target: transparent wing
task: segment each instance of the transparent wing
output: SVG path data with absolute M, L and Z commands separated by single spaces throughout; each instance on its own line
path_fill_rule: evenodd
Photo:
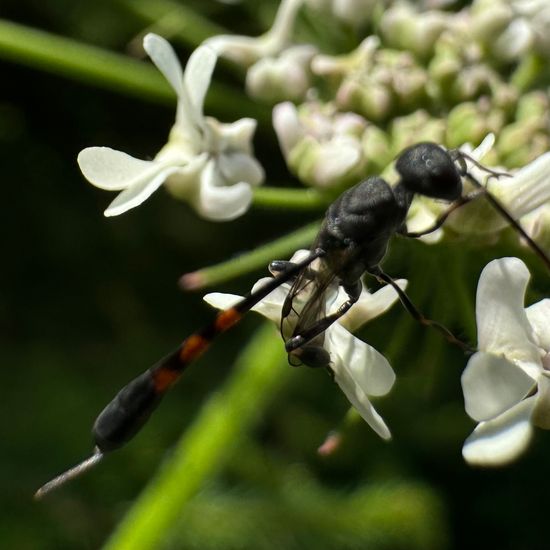
M 326 310 L 327 294 L 332 285 L 337 283 L 335 274 L 328 269 L 324 261 L 320 260 L 313 268 L 302 271 L 292 284 L 283 304 L 280 329 L 282 337 L 286 340 L 301 333 L 325 315 Z
M 338 273 L 355 261 L 358 251 L 350 249 L 339 252 L 339 269 L 330 269 L 323 257 L 318 259 L 306 269 L 301 272 L 292 283 L 283 305 L 281 317 L 280 330 L 282 337 L 286 341 L 293 337 L 301 335 L 327 315 L 327 306 L 333 294 L 335 298 L 340 282 Z M 308 346 L 324 347 L 324 332 L 307 342 Z

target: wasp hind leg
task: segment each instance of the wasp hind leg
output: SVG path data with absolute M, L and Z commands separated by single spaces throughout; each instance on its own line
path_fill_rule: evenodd
M 433 328 L 442 334 L 448 341 L 461 349 L 468 354 L 474 353 L 476 350 L 472 348 L 453 334 L 447 327 L 440 323 L 424 316 L 411 300 L 404 290 L 399 287 L 392 277 L 385 273 L 379 267 L 368 272 L 376 278 L 379 282 L 390 285 L 393 287 L 406 311 L 411 315 L 413 319 L 422 325 Z

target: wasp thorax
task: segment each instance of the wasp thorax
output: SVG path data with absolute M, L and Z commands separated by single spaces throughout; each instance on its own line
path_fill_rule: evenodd
M 460 197 L 462 193 L 462 184 L 459 172 L 448 152 L 435 143 L 426 142 L 414 145 L 404 150 L 398 158 L 395 167 L 401 178 L 401 184 L 410 191 L 430 197 L 452 201 Z

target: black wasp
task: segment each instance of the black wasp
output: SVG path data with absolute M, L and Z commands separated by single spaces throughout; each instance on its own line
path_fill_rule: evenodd
M 36 492 L 38 498 L 94 465 L 106 454 L 122 446 L 139 431 L 163 397 L 190 364 L 206 350 L 214 338 L 237 323 L 245 313 L 283 283 L 293 282 L 283 306 L 281 320 L 281 329 L 291 365 L 302 364 L 314 367 L 330 367 L 330 356 L 323 346 L 323 332 L 350 309 L 360 296 L 362 285 L 361 277 L 367 272 L 382 283 L 393 286 L 407 311 L 418 321 L 439 330 L 450 341 L 466 350 L 470 349 L 442 325 L 423 316 L 412 303 L 406 294 L 380 266 L 392 236 L 396 234 L 414 238 L 430 233 L 440 227 L 453 210 L 482 195 L 510 222 L 550 268 L 550 260 L 495 198 L 467 171 L 466 160 L 474 161 L 458 150 L 448 151 L 434 143 L 425 142 L 408 147 L 397 158 L 395 167 L 400 179 L 393 187 L 380 177 L 370 177 L 347 190 L 328 208 L 321 228 L 309 255 L 299 262 L 274 261 L 269 268 L 276 274 L 273 279 L 232 307 L 218 313 L 212 322 L 188 337 L 171 353 L 123 387 L 98 416 L 93 427 L 95 450 L 91 457 L 47 483 Z M 407 232 L 405 220 L 415 193 L 452 203 L 431 228 L 417 233 Z M 325 315 L 326 292 L 336 286 L 342 286 L 348 298 L 333 314 Z M 475 190 L 463 195 L 462 178 L 469 179 Z M 295 305 L 305 293 L 306 297 L 301 306 Z M 317 258 L 320 265 L 314 269 L 310 266 Z

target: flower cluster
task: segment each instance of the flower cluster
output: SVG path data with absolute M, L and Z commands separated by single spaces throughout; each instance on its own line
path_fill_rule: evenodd
M 352 112 L 338 112 L 331 106 L 313 102 L 303 103 L 298 110 L 292 102 L 285 102 L 277 105 L 273 111 L 273 124 L 288 166 L 305 184 L 322 189 L 336 187 L 346 182 L 356 183 L 366 171 L 373 172 L 388 160 L 389 152 L 389 145 L 383 133 L 374 126 L 370 126 L 362 116 Z

